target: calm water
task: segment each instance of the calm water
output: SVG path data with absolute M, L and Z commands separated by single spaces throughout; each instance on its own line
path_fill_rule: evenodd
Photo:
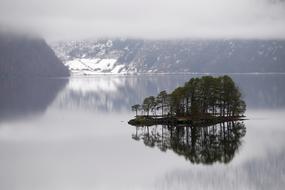
M 219 190 L 238 189 L 246 190 L 263 189 L 285 189 L 285 75 L 233 75 L 234 80 L 238 83 L 246 101 L 248 108 L 246 115 L 250 119 L 240 124 L 240 131 L 229 130 L 235 123 L 225 127 L 227 132 L 222 134 L 222 126 L 216 126 L 196 132 L 190 129 L 169 130 L 161 125 L 154 128 L 137 128 L 129 126 L 127 122 L 135 114 L 130 112 L 130 106 L 136 103 L 140 103 L 145 96 L 154 95 L 163 89 L 171 90 L 196 75 L 161 75 L 155 76 L 148 75 L 144 76 L 100 76 L 89 78 L 51 79 L 22 79 L 18 81 L 0 79 L 0 190 L 68 190 L 79 189 L 83 190 L 96 189 L 196 189 L 215 189 Z M 197 134 L 194 139 L 187 139 L 184 135 L 191 132 Z M 217 141 L 210 141 L 213 135 Z M 168 142 L 175 142 L 170 147 Z

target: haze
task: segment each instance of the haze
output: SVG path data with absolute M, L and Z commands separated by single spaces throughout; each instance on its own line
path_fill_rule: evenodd
M 47 1 L 41 0 L 0 0 L 0 22 L 3 27 L 11 26 L 27 30 L 35 31 L 39 33 L 49 40 L 75 39 L 95 37 L 126 37 L 158 39 L 173 38 L 232 38 L 285 39 L 285 5 L 284 1 L 272 0 L 187 0 L 80 0 L 51 0 Z

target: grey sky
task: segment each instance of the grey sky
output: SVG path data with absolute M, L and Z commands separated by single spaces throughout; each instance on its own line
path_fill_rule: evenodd
M 103 37 L 131 37 L 154 38 L 263 38 L 285 38 L 285 5 L 284 1 L 278 0 L 0 0 L 0 23 L 20 26 L 26 29 L 31 29 L 40 33 L 50 40 L 72 38 Z

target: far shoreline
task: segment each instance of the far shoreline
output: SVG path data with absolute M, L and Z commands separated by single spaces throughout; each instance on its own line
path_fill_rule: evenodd
M 109 72 L 103 73 L 83 74 L 79 74 L 75 72 L 70 71 L 70 78 L 90 78 L 100 76 L 116 76 L 120 77 L 129 76 L 166 76 L 179 75 L 183 75 L 187 76 L 190 75 L 197 76 L 195 75 L 202 76 L 208 76 L 212 75 L 216 76 L 223 75 L 285 75 L 285 73 L 283 72 L 248 72 L 244 73 L 228 72 L 217 73 L 207 72 L 201 72 L 203 73 L 197 72 L 183 72 L 163 73 L 159 73 L 161 72 L 155 73 L 146 73 L 148 72 L 142 73 L 107 73 Z

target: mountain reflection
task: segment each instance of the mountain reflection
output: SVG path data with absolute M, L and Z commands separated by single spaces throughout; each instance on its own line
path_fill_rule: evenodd
M 0 81 L 1 92 L 0 95 L 0 119 L 13 119 L 24 116 L 31 115 L 39 114 L 43 113 L 54 100 L 59 92 L 66 86 L 67 80 L 65 79 L 59 79 L 37 78 L 15 78 L 3 79 L 3 77 Z
M 216 162 L 225 163 L 229 163 L 233 158 L 238 149 L 241 144 L 241 138 L 245 136 L 246 130 L 244 123 L 239 121 L 234 121 L 230 122 L 222 123 L 210 126 L 203 127 L 187 126 L 166 126 L 136 127 L 135 133 L 131 135 L 133 139 L 138 141 L 142 140 L 145 146 L 152 147 L 157 147 L 163 152 L 170 150 L 179 155 L 184 156 L 184 158 L 192 163 L 201 164 L 212 164 Z
M 192 77 L 197 77 L 203 75 L 140 75 L 138 76 L 98 76 L 81 78 L 79 77 L 75 77 L 70 79 L 65 89 L 61 94 L 57 101 L 57 105 L 66 109 L 79 109 L 103 112 L 111 112 L 130 111 L 131 106 L 139 102 L 142 102 L 145 97 L 157 94 L 163 90 L 171 91 L 177 87 L 182 85 Z M 246 102 L 248 108 L 281 108 L 285 107 L 285 102 L 283 97 L 285 96 L 285 90 L 283 87 L 283 82 L 285 78 L 285 75 L 232 75 L 234 81 L 238 84 Z

